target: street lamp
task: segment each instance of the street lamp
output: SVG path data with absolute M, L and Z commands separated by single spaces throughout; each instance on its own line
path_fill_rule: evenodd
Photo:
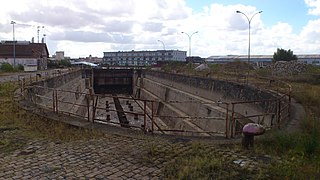
M 188 36 L 189 40 L 189 57 L 191 57 L 191 39 L 194 34 L 198 33 L 198 31 L 195 32 L 193 32 L 190 36 L 189 34 L 185 32 L 180 32 L 186 34 Z
M 37 32 L 38 44 L 39 42 L 39 36 L 40 28 L 44 28 L 44 26 L 37 26 Z
M 250 36 L 251 26 L 251 22 L 254 16 L 263 12 L 263 11 L 256 12 L 256 13 L 252 15 L 250 19 L 249 18 L 246 14 L 240 11 L 236 11 L 236 13 L 238 13 L 242 14 L 247 18 L 248 22 L 249 33 L 249 37 L 248 52 L 248 64 L 250 64 Z
M 15 36 L 14 25 L 17 23 L 15 21 L 11 21 L 11 23 L 13 26 L 13 56 L 14 60 L 13 65 L 15 68 L 16 60 L 15 45 Z
M 159 40 L 157 41 L 161 43 L 162 43 L 163 47 L 163 50 L 165 50 L 165 45 L 163 41 Z

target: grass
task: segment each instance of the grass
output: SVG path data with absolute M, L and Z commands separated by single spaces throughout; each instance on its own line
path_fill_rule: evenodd
M 76 127 L 59 122 L 53 121 L 46 118 L 35 115 L 19 108 L 15 102 L 13 94 L 16 88 L 17 87 L 10 83 L 4 83 L 0 85 L 0 138 L 0 153 L 10 153 L 26 145 L 29 141 L 40 140 L 40 139 L 50 141 L 59 141 L 66 142 L 70 141 L 87 139 L 98 138 L 103 136 L 103 134 L 99 132 L 94 130 L 84 129 Z
M 171 163 L 167 164 L 164 171 L 165 178 L 170 179 L 241 179 L 246 179 L 250 176 L 247 170 L 240 167 L 235 164 L 229 159 L 223 156 L 221 156 L 212 149 L 200 143 L 194 143 L 189 146 L 189 150 L 184 153 L 183 156 L 178 156 L 171 161 Z
M 143 162 L 141 163 L 150 163 L 157 162 L 164 165 L 163 176 L 167 179 L 320 179 L 320 133 L 319 129 L 320 105 L 320 86 L 316 84 L 292 82 L 293 96 L 296 100 L 307 108 L 307 115 L 301 122 L 301 127 L 299 132 L 290 134 L 283 132 L 277 132 L 271 133 L 263 139 L 256 140 L 255 149 L 244 152 L 239 146 L 227 146 L 223 147 L 200 142 L 188 143 L 171 143 L 163 144 L 153 139 L 144 148 L 145 152 Z M 13 99 L 13 93 L 16 87 L 11 84 L 0 84 L 0 153 L 9 153 L 26 145 L 29 141 L 43 139 L 49 141 L 70 141 L 103 137 L 101 133 L 91 130 L 87 130 L 67 125 L 34 115 L 18 108 Z M 233 163 L 233 157 L 223 155 L 217 151 L 226 148 L 235 153 L 243 152 L 247 155 L 256 155 L 261 156 L 267 154 L 280 159 L 275 163 L 265 163 L 255 170 L 250 170 Z M 191 65 L 185 65 L 186 72 L 190 73 Z M 267 72 L 260 72 L 264 76 L 268 76 Z M 219 69 L 214 66 L 213 69 Z
M 192 150 L 189 154 L 185 154 L 181 157 L 179 157 L 166 166 L 165 174 L 168 179 L 248 179 L 320 179 L 320 90 L 320 68 L 308 67 L 308 71 L 304 74 L 281 77 L 273 77 L 267 69 L 250 70 L 250 74 L 256 74 L 261 77 L 270 78 L 284 81 L 292 85 L 292 96 L 296 101 L 304 106 L 307 112 L 306 116 L 300 121 L 300 128 L 298 132 L 293 133 L 289 133 L 281 131 L 276 131 L 267 135 L 263 139 L 259 139 L 256 143 L 254 152 L 258 152 L 262 154 L 269 154 L 272 156 L 279 156 L 281 160 L 278 163 L 266 166 L 266 171 L 261 171 L 259 175 L 252 172 L 240 172 L 242 171 L 229 166 L 228 160 L 222 158 L 213 154 L 202 151 L 205 145 L 201 145 L 197 148 Z M 214 77 L 226 77 L 231 72 L 221 72 L 219 67 L 213 66 L 211 74 Z M 224 172 L 224 168 L 231 169 L 236 172 L 247 173 L 252 174 L 249 177 L 241 175 L 237 177 L 229 176 L 230 172 Z M 264 88 L 285 89 L 279 84 L 274 84 L 271 86 L 267 84 Z M 249 82 L 259 83 L 261 80 L 251 77 Z

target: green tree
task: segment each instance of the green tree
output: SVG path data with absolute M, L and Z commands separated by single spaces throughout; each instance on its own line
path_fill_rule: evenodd
M 291 49 L 287 50 L 277 48 L 277 52 L 274 53 L 273 58 L 273 62 L 280 61 L 288 61 L 297 60 L 297 56 L 293 54 L 293 51 L 289 50 Z

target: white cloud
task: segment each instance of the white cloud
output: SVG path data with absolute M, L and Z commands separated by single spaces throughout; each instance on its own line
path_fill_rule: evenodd
M 92 55 L 102 57 L 103 51 L 136 50 L 143 50 L 162 49 L 162 45 L 156 40 L 161 40 L 165 43 L 166 49 L 188 50 L 188 38 L 185 34 L 181 34 L 181 30 L 187 33 L 200 32 L 192 36 L 192 55 L 198 55 L 205 57 L 212 55 L 246 54 L 248 49 L 248 22 L 244 15 L 236 13 L 237 9 L 250 16 L 259 10 L 255 7 L 238 4 L 232 5 L 225 5 L 214 3 L 203 7 L 202 11 L 194 11 L 186 5 L 185 0 L 123 0 L 119 1 L 109 0 L 45 0 L 41 1 L 33 0 L 13 0 L 15 2 L 2 4 L 2 9 L 0 13 L 0 39 L 12 39 L 12 29 L 11 20 L 16 20 L 16 40 L 29 40 L 33 37 L 37 37 L 37 26 L 42 25 L 46 28 L 40 30 L 40 37 L 45 33 L 51 55 L 58 50 L 63 50 L 67 56 L 75 57 Z M 251 54 L 272 54 L 278 47 L 292 50 L 296 53 L 310 53 L 319 52 L 319 32 L 320 20 L 309 21 L 299 34 L 295 34 L 291 25 L 285 22 L 279 22 L 270 27 L 266 27 L 261 18 L 268 15 L 263 13 L 255 16 L 251 24 Z M 306 5 L 310 7 L 309 14 L 320 15 L 320 0 L 305 0 Z M 21 24 L 29 24 L 34 26 L 25 26 Z
M 316 15 L 320 15 L 320 0 L 304 0 L 307 6 L 311 7 L 310 8 L 308 12 L 309 14 Z

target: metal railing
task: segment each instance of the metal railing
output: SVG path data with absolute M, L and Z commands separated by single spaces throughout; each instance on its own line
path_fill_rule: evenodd
M 251 122 L 262 123 L 268 118 L 270 122 L 266 127 L 270 129 L 275 127 L 280 128 L 283 123 L 290 117 L 291 89 L 288 94 L 283 94 L 277 98 L 252 101 L 207 103 L 201 102 L 184 102 L 170 101 L 166 103 L 180 103 L 181 106 L 185 103 L 198 103 L 200 106 L 205 104 L 213 106 L 220 106 L 222 115 L 218 116 L 182 115 L 164 115 L 158 114 L 157 108 L 161 102 L 157 100 L 137 99 L 132 97 L 120 96 L 116 96 L 121 101 L 130 101 L 136 105 L 135 112 L 128 107 L 123 110 L 104 106 L 100 103 L 108 99 L 116 97 L 112 95 L 102 95 L 94 94 L 92 90 L 86 90 L 86 92 L 73 91 L 54 88 L 50 88 L 31 84 L 36 81 L 42 80 L 46 77 L 39 77 L 35 76 L 28 78 L 20 78 L 18 82 L 21 88 L 20 92 L 22 99 L 26 100 L 38 107 L 57 114 L 63 114 L 74 117 L 77 117 L 87 122 L 109 124 L 140 129 L 146 132 L 168 134 L 199 135 L 210 136 L 224 136 L 227 138 L 234 138 L 240 133 L 244 122 Z M 122 123 L 114 116 L 108 120 L 108 114 L 122 112 L 128 117 L 139 119 L 139 123 Z M 262 113 L 241 113 L 239 109 L 246 105 L 257 106 L 257 104 L 267 107 Z M 213 123 L 218 122 L 224 126 L 218 130 L 213 130 L 202 125 L 206 123 Z M 169 122 L 166 124 L 175 123 L 184 123 L 182 127 L 166 126 L 162 126 L 158 120 Z M 97 114 L 103 112 L 104 118 L 98 117 Z M 188 129 L 184 127 L 189 126 Z

